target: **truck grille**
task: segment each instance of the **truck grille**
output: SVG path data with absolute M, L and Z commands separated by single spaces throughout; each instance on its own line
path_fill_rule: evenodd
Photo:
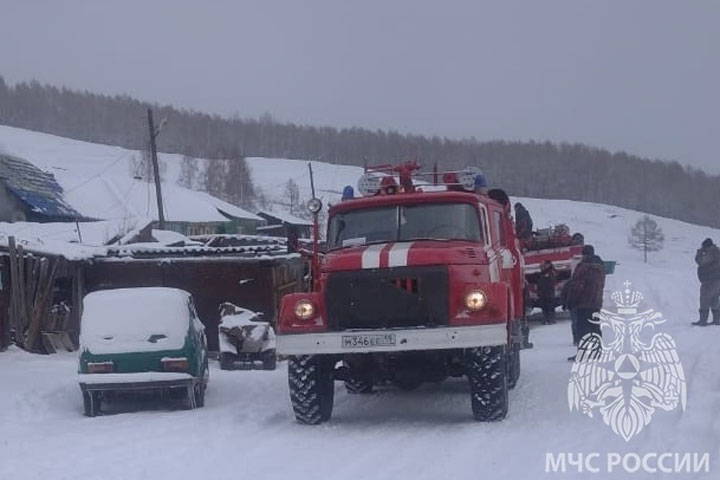
M 331 329 L 339 330 L 361 328 L 391 328 L 448 325 L 448 273 L 446 267 L 398 267 L 386 269 L 334 272 L 329 275 L 326 287 L 326 303 L 329 325 Z

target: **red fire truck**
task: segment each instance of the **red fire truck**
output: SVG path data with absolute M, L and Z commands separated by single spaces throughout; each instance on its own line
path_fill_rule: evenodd
M 542 264 L 546 261 L 551 261 L 556 272 L 556 279 L 555 302 L 556 306 L 562 305 L 561 294 L 566 282 L 570 279 L 575 268 L 582 259 L 582 247 L 584 243 L 583 234 L 577 233 L 570 235 L 568 226 L 564 224 L 560 224 L 553 227 L 541 229 L 533 233 L 532 238 L 521 243 L 525 266 L 525 272 L 528 288 L 529 299 L 528 304 L 533 307 L 539 307 L 537 293 L 537 282 Z
M 335 380 L 344 381 L 348 393 L 367 393 L 380 386 L 392 385 L 409 391 L 424 382 L 437 382 L 450 377 L 468 377 L 473 417 L 480 421 L 500 421 L 508 412 L 508 389 L 514 386 L 520 374 L 520 349 L 523 341 L 524 297 L 523 259 L 514 232 L 507 195 L 501 190 L 476 189 L 477 171 L 470 169 L 442 174 L 443 181 L 426 181 L 418 187 L 418 164 L 409 163 L 396 167 L 375 168 L 365 174 L 358 185 L 363 197 L 344 200 L 329 209 L 326 252 L 314 254 L 312 291 L 284 296 L 278 322 L 277 351 L 288 356 L 290 399 L 298 422 L 315 425 L 331 419 Z M 308 206 L 315 214 L 323 207 L 315 198 Z

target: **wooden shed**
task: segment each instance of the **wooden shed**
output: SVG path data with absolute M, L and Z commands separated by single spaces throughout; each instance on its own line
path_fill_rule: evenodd
M 88 248 L 76 245 L 57 251 L 32 249 L 30 245 L 16 244 L 14 237 L 7 247 L 0 247 L 0 344 L 8 344 L 10 331 L 22 332 L 22 346 L 33 352 L 53 351 L 43 343 L 43 332 L 64 331 L 76 345 L 79 338 L 83 296 L 89 292 L 114 288 L 153 286 L 168 286 L 185 290 L 193 294 L 200 317 L 207 329 L 208 343 L 211 350 L 218 349 L 219 306 L 227 302 L 264 313 L 267 320 L 275 322 L 282 294 L 304 290 L 305 261 L 298 255 L 288 253 L 284 242 L 238 235 L 232 246 L 191 245 L 170 247 L 160 243 L 143 243 L 95 248 Z
M 210 350 L 218 350 L 218 326 L 220 318 L 220 304 L 228 302 L 265 314 L 265 318 L 273 322 L 276 320 L 282 295 L 304 289 L 303 277 L 306 262 L 297 255 L 286 255 L 284 246 L 270 248 L 263 246 L 209 248 L 205 247 L 178 247 L 158 248 L 128 245 L 119 249 L 110 249 L 107 256 L 95 259 L 84 268 L 84 286 L 87 293 L 102 289 L 149 286 L 163 286 L 179 288 L 187 291 L 193 295 L 199 315 L 205 326 Z

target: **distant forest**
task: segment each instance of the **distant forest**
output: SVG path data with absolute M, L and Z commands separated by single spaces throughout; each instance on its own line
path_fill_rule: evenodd
M 240 158 L 250 156 L 309 159 L 349 165 L 381 164 L 415 159 L 429 168 L 436 163 L 443 169 L 473 165 L 481 167 L 491 183 L 507 190 L 511 195 L 576 200 L 609 204 L 704 225 L 720 227 L 720 177 L 673 162 L 646 159 L 620 152 L 616 153 L 580 144 L 463 139 L 457 140 L 359 128 L 342 129 L 298 125 L 276 121 L 268 115 L 260 118 L 230 118 L 163 105 L 151 104 L 157 121 L 167 117 L 167 123 L 158 139 L 159 151 L 184 154 L 189 158 Z M 142 150 L 147 149 L 146 103 L 125 95 L 111 96 L 70 90 L 33 82 L 8 85 L 0 76 L 0 124 L 44 132 L 86 141 Z M 237 193 L 225 191 L 223 197 L 232 199 Z M 246 182 L 243 188 L 249 190 L 253 187 Z M 222 188 L 232 189 L 232 183 Z M 245 172 L 244 164 L 239 170 Z

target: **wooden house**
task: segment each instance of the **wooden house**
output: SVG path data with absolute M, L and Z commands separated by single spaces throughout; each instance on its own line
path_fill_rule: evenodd
M 70 206 L 63 197 L 63 189 L 57 182 L 52 174 L 43 171 L 24 159 L 7 155 L 0 154 L 0 221 L 11 222 L 23 221 L 34 222 L 68 222 L 82 219 L 82 215 Z

